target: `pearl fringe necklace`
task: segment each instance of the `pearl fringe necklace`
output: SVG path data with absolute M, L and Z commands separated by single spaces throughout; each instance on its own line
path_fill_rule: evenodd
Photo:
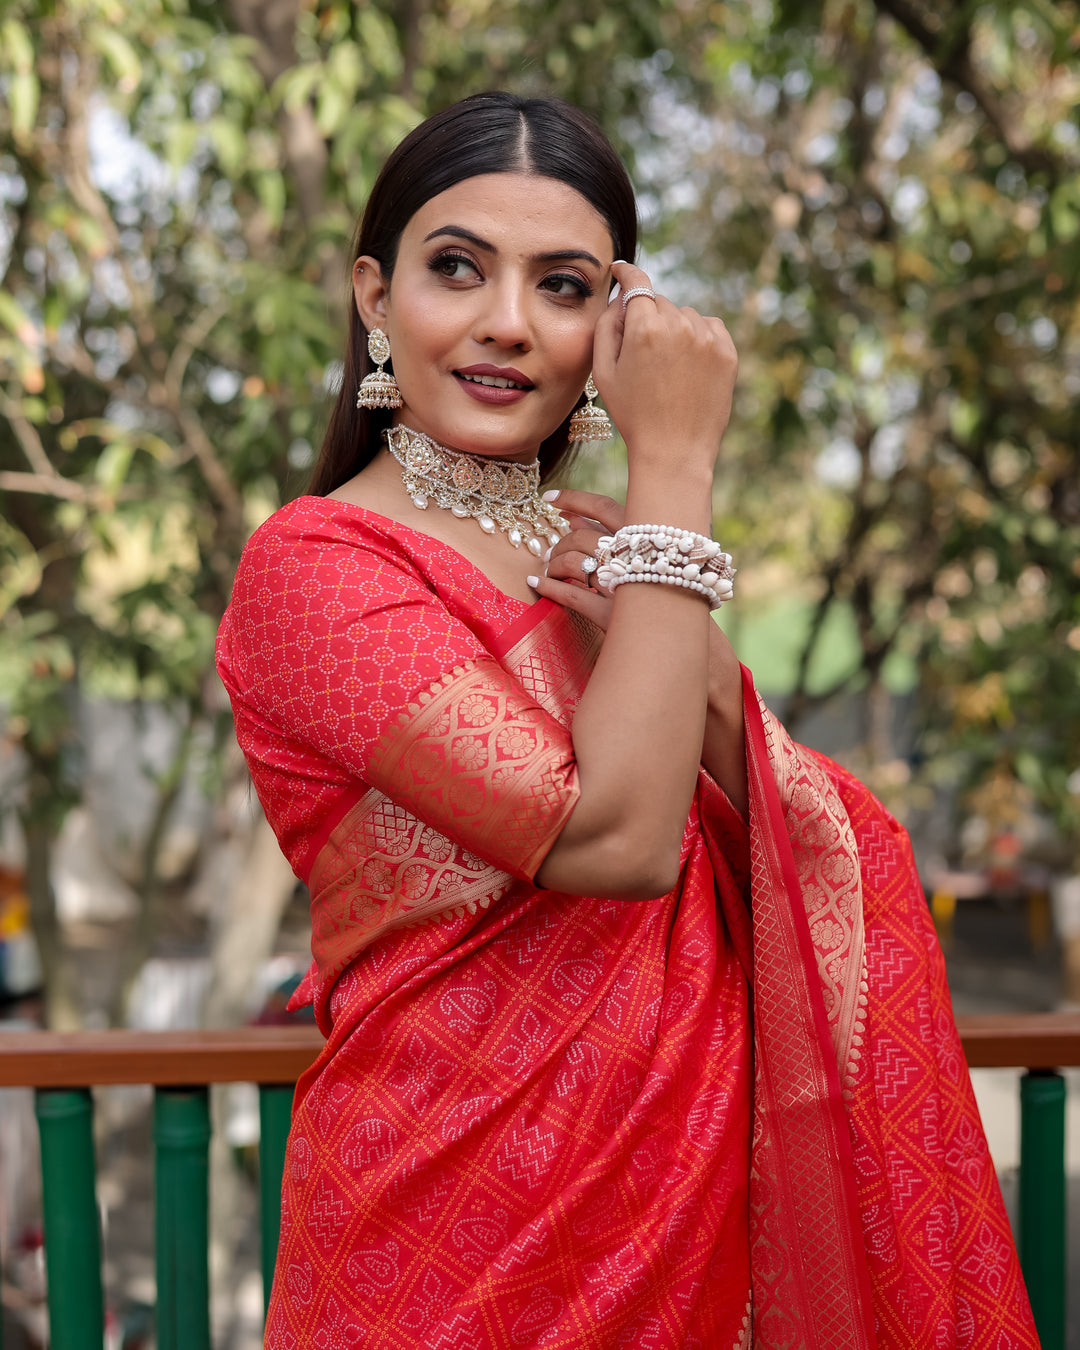
M 417 509 L 425 510 L 431 502 L 460 519 L 474 518 L 486 534 L 501 530 L 516 549 L 524 545 L 537 558 L 571 529 L 557 509 L 539 496 L 540 475 L 539 460 L 525 465 L 457 451 L 442 446 L 425 434 L 400 424 L 382 432 L 389 450 L 401 468 L 403 483 Z

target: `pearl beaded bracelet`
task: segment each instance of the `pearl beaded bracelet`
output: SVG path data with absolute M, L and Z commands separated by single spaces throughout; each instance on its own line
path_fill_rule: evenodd
M 598 586 L 611 592 L 621 584 L 640 582 L 674 585 L 693 590 L 707 599 L 711 608 L 717 608 L 732 597 L 735 571 L 731 566 L 731 557 L 714 541 L 698 533 L 677 527 L 655 524 L 622 526 L 613 536 L 603 536 L 598 541 L 596 555 L 599 566 L 595 576 Z

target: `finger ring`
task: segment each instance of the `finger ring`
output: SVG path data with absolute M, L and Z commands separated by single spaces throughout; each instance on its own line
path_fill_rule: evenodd
M 597 559 L 591 556 L 586 556 L 581 563 L 581 570 L 585 575 L 587 585 L 592 586 L 592 579 L 593 575 L 597 570 L 599 565 Z
M 650 287 L 634 287 L 624 292 L 621 297 L 623 312 L 632 298 L 639 296 L 644 296 L 656 301 L 656 294 Z

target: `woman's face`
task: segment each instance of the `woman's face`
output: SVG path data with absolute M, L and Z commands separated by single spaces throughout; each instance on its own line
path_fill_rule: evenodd
M 431 199 L 410 219 L 403 233 L 390 287 L 384 287 L 374 259 L 359 258 L 353 275 L 357 306 L 367 328 L 380 326 L 391 340 L 391 365 L 405 402 L 396 419 L 454 448 L 475 453 L 530 459 L 571 410 L 583 390 L 591 366 L 594 329 L 607 303 L 614 249 L 606 221 L 576 190 L 554 179 L 519 173 L 497 173 L 470 178 Z

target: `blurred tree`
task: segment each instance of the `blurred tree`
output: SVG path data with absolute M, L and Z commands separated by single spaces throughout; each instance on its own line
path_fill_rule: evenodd
M 200 0 L 13 0 L 0 21 L 0 347 L 0 697 L 7 706 L 6 735 L 25 758 L 18 805 L 28 846 L 28 882 L 54 1026 L 75 1024 L 80 1013 L 49 886 L 51 846 L 65 811 L 85 790 L 78 712 L 83 695 L 154 699 L 176 711 L 173 760 L 155 774 L 155 798 L 132 879 L 143 905 L 113 1011 L 118 1017 L 131 982 L 153 945 L 163 897 L 161 845 L 190 756 L 209 740 L 226 783 L 243 777 L 212 666 L 213 637 L 246 533 L 302 487 L 338 370 L 346 248 L 353 222 L 385 154 L 426 112 L 471 90 L 498 84 L 559 92 L 596 112 L 616 133 L 651 93 L 642 59 L 682 31 L 687 19 L 670 3 L 631 6 L 617 17 L 596 1 L 551 0 L 526 8 L 501 0 L 353 5 L 336 0 L 232 0 L 223 6 Z M 237 840 L 237 823 L 226 818 L 215 844 L 244 856 L 217 938 L 218 952 L 241 952 L 252 966 L 267 947 L 292 883 L 264 823 Z M 209 1016 L 225 1021 L 241 1012 L 245 981 L 221 959 Z M 260 940 L 237 941 L 258 912 Z
M 11 0 L 0 22 L 0 698 L 26 767 L 19 802 L 53 1023 L 79 1017 L 48 882 L 50 847 L 66 810 L 85 790 L 77 710 L 84 695 L 155 699 L 176 711 L 172 760 L 155 771 L 155 797 L 132 878 L 144 907 L 116 1003 L 153 944 L 164 893 L 160 845 L 192 756 L 224 788 L 243 779 L 212 665 L 212 640 L 246 533 L 301 488 L 336 379 L 348 234 L 386 151 L 424 114 L 469 91 L 492 85 L 564 95 L 594 113 L 628 155 L 639 182 L 650 266 L 674 294 L 729 316 L 743 355 L 744 383 L 716 499 L 725 537 L 739 548 L 744 612 L 795 594 L 794 713 L 863 685 L 869 691 L 868 764 L 893 765 L 883 697 L 903 658 L 921 671 L 927 768 L 975 780 L 990 766 L 1031 793 L 1077 847 L 1080 750 L 1080 500 L 1076 395 L 1080 392 L 1078 40 L 1076 3 L 762 0 L 642 0 L 613 10 L 596 0 L 389 0 L 359 7 L 336 0 Z M 222 848 L 240 859 L 217 930 L 212 1018 L 238 1016 L 245 984 L 237 960 L 258 961 L 292 884 L 265 826 L 226 812 L 194 865 L 209 875 Z M 825 659 L 845 631 L 852 656 L 844 671 Z
M 821 7 L 790 0 L 711 3 L 704 69 L 714 91 L 706 103 L 668 82 L 652 106 L 674 149 L 642 179 L 654 215 L 653 254 L 675 289 L 732 317 L 745 373 L 719 501 L 743 565 L 742 600 L 783 587 L 805 599 L 788 721 L 822 701 L 864 688 L 870 713 L 864 767 L 881 787 L 907 774 L 891 751 L 885 691 L 918 671 L 923 779 L 975 784 L 993 769 L 1055 819 L 1066 847 L 1057 863 L 1080 865 L 1080 153 L 1080 13 L 1075 3 L 924 4 L 911 0 L 833 0 Z M 826 675 L 829 645 L 850 629 L 848 669 Z

